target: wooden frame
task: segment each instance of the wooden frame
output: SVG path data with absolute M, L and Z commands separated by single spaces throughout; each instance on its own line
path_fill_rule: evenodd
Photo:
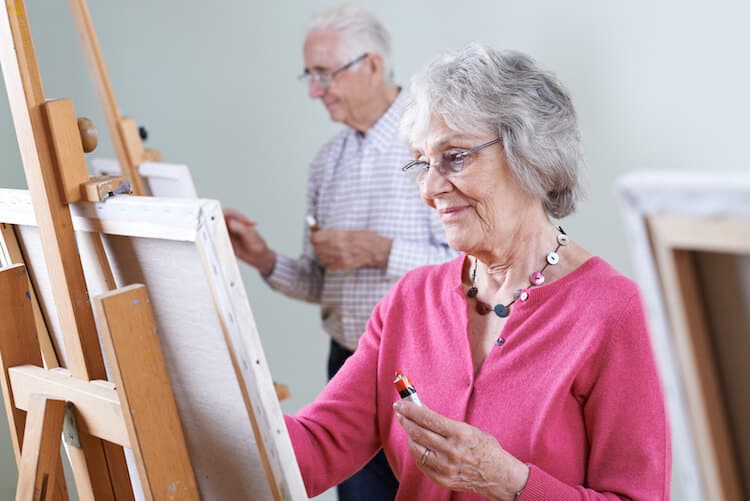
M 305 499 L 305 492 L 262 348 L 218 201 L 118 196 L 101 203 L 79 203 L 71 206 L 72 221 L 90 295 L 95 296 L 110 289 L 112 279 L 119 288 L 135 282 L 144 283 L 149 290 L 157 328 L 184 428 L 187 444 L 204 499 Z M 13 226 L 44 310 L 54 310 L 45 270 L 38 267 L 42 255 L 29 194 L 22 190 L 0 190 L 0 222 Z M 100 235 L 104 245 L 105 257 L 112 270 L 112 277 L 102 276 L 97 246 L 92 243 L 92 237 Z M 54 340 L 60 337 L 59 326 L 53 319 L 49 327 Z M 64 346 L 57 341 L 61 358 L 65 360 Z M 131 476 L 136 477 L 130 459 Z
M 618 185 L 637 277 L 644 293 L 652 336 L 669 405 L 672 425 L 675 498 L 696 501 L 705 499 L 730 500 L 747 499 L 750 476 L 750 399 L 741 386 L 750 374 L 745 367 L 750 356 L 750 340 L 746 312 L 750 310 L 750 290 L 742 290 L 741 275 L 750 284 L 750 175 L 728 173 L 724 176 L 701 173 L 639 173 L 622 178 Z M 725 301 L 717 310 L 717 301 Z M 727 302 L 735 303 L 732 309 Z

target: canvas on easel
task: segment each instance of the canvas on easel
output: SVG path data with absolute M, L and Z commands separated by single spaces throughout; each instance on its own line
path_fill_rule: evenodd
M 675 498 L 690 501 L 747 499 L 750 495 L 750 397 L 746 387 L 750 374 L 750 237 L 750 176 L 744 172 L 645 172 L 629 174 L 618 181 L 618 192 L 628 233 L 636 276 L 644 294 L 652 337 L 669 407 L 672 427 L 674 486 Z
M 249 304 L 218 203 L 210 200 L 190 200 L 147 197 L 115 197 L 102 203 L 84 203 L 73 206 L 73 220 L 89 293 L 93 297 L 111 288 L 101 273 L 101 259 L 90 239 L 101 235 L 116 287 L 142 282 L 148 289 L 161 342 L 196 476 L 204 499 L 273 499 L 258 448 L 262 446 L 279 478 L 298 479 L 275 488 L 284 491 L 283 499 L 300 499 L 305 497 L 299 473 Z M 14 226 L 36 291 L 48 318 L 56 318 L 29 193 L 21 190 L 0 190 L 0 222 Z M 56 347 L 62 347 L 58 325 L 53 320 L 49 328 Z M 262 440 L 256 440 L 251 419 L 255 419 Z M 242 374 L 242 381 L 235 376 L 235 368 Z M 298 490 L 291 493 L 289 485 L 296 485 Z

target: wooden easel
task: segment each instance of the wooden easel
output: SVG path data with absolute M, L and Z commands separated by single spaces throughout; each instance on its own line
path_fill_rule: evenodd
M 78 180 L 86 187 L 91 183 L 81 171 L 84 166 L 82 141 L 70 100 L 45 101 L 24 4 L 21 0 L 7 0 L 0 17 L 0 57 L 30 194 L 54 304 L 59 320 L 55 329 L 62 334 L 67 370 L 54 370 L 56 355 L 45 333 L 45 320 L 35 302 L 36 294 L 22 265 L 0 269 L 0 315 L 11 320 L 0 331 L 0 377 L 19 473 L 17 499 L 69 499 L 58 453 L 62 429 L 80 499 L 134 499 L 133 490 L 122 447 L 132 448 L 145 499 L 196 499 L 200 496 L 163 356 L 148 295 L 142 285 L 127 286 L 94 298 L 96 317 L 91 307 L 76 242 L 69 203 L 82 193 Z M 222 323 L 221 328 L 245 413 L 250 422 L 271 496 L 275 499 L 304 499 L 304 489 L 280 412 L 256 332 L 251 337 Z M 14 227 L 1 224 L 3 262 L 16 262 L 22 257 Z M 236 320 L 224 314 L 221 320 L 255 328 L 243 294 L 244 309 Z M 218 249 L 198 245 L 199 252 L 220 252 L 227 258 L 232 254 L 223 224 L 223 243 Z M 95 324 L 96 318 L 114 385 L 108 381 Z M 108 288 L 116 282 L 105 265 L 100 271 Z M 107 210 L 105 204 L 79 204 L 75 209 Z M 137 198 L 122 198 L 126 206 L 131 201 L 135 212 L 143 209 Z M 210 221 L 220 220 L 220 208 L 214 201 Z M 97 265 L 107 261 L 92 241 Z M 221 264 L 213 256 L 202 256 L 213 265 Z M 201 226 L 200 239 L 207 238 L 207 226 Z M 236 269 L 231 287 L 240 283 Z M 214 305 L 224 311 L 226 303 Z
M 87 62 L 92 74 L 95 89 L 102 106 L 112 142 L 123 174 L 132 180 L 134 194 L 139 195 L 147 194 L 147 188 L 138 172 L 138 166 L 142 163 L 148 161 L 157 161 L 161 159 L 161 153 L 157 150 L 144 148 L 142 141 L 141 131 L 133 119 L 121 116 L 110 79 L 108 75 L 89 10 L 85 0 L 70 0 L 69 2 Z
M 121 170 L 125 177 L 131 181 L 132 193 L 136 195 L 148 195 L 148 185 L 139 173 L 139 167 L 142 163 L 161 160 L 162 156 L 160 150 L 144 148 L 140 129 L 132 118 L 121 115 L 96 32 L 86 0 L 68 0 L 85 56 L 102 109 Z M 281 383 L 274 382 L 274 388 L 280 401 L 290 397 L 289 387 Z
M 93 382 L 108 379 L 76 245 L 68 203 L 80 198 L 72 187 L 87 176 L 82 145 L 70 100 L 45 101 L 25 7 L 22 0 L 7 0 L 0 17 L 0 58 L 27 181 L 32 197 L 64 340 L 69 375 L 43 369 L 30 295 L 30 285 L 23 266 L 13 266 L 0 272 L 0 296 L 7 302 L 4 318 L 10 319 L 0 338 L 0 359 L 3 388 L 19 470 L 18 499 L 68 499 L 58 451 L 64 416 L 79 425 L 66 425 L 66 445 L 81 499 L 134 499 L 122 446 L 130 446 L 134 451 L 147 498 L 199 499 L 197 488 L 158 341 L 153 335 L 154 323 L 145 288 L 136 286 L 113 292 L 96 299 L 97 313 L 116 386 Z M 150 384 L 143 384 L 143 362 L 133 359 L 132 334 L 136 333 L 151 362 L 147 369 Z M 115 437 L 110 431 L 119 429 L 128 431 Z M 161 405 L 151 405 L 157 397 Z

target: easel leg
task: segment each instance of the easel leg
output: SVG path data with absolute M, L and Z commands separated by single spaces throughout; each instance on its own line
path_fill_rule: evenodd
M 65 402 L 61 400 L 54 400 L 35 395 L 31 398 L 27 418 L 23 448 L 19 470 L 19 476 L 16 501 L 46 501 L 52 499 L 52 492 L 54 488 L 57 474 L 60 469 L 60 444 L 65 408 Z
M 8 302 L 2 311 L 3 327 L 0 331 L 0 381 L 10 428 L 10 433 L 16 458 L 16 463 L 21 470 L 21 450 L 25 440 L 27 413 L 17 408 L 8 376 L 8 369 L 13 366 L 30 364 L 38 366 L 42 364 L 31 301 L 30 286 L 26 269 L 19 264 L 0 270 L 0 296 Z M 68 497 L 65 481 L 62 470 L 62 464 L 58 461 L 57 472 L 55 476 L 55 484 L 50 484 L 48 490 L 53 486 L 54 496 L 48 496 L 48 499 L 67 501 Z

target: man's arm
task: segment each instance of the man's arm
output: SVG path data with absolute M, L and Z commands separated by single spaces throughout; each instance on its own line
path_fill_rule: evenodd
M 315 249 L 319 261 L 331 270 L 352 269 L 367 267 L 386 269 L 388 274 L 399 277 L 408 271 L 421 265 L 442 263 L 455 257 L 459 254 L 448 246 L 441 224 L 430 221 L 430 241 L 409 240 L 402 238 L 392 239 L 369 230 L 321 230 L 312 234 L 310 241 Z

